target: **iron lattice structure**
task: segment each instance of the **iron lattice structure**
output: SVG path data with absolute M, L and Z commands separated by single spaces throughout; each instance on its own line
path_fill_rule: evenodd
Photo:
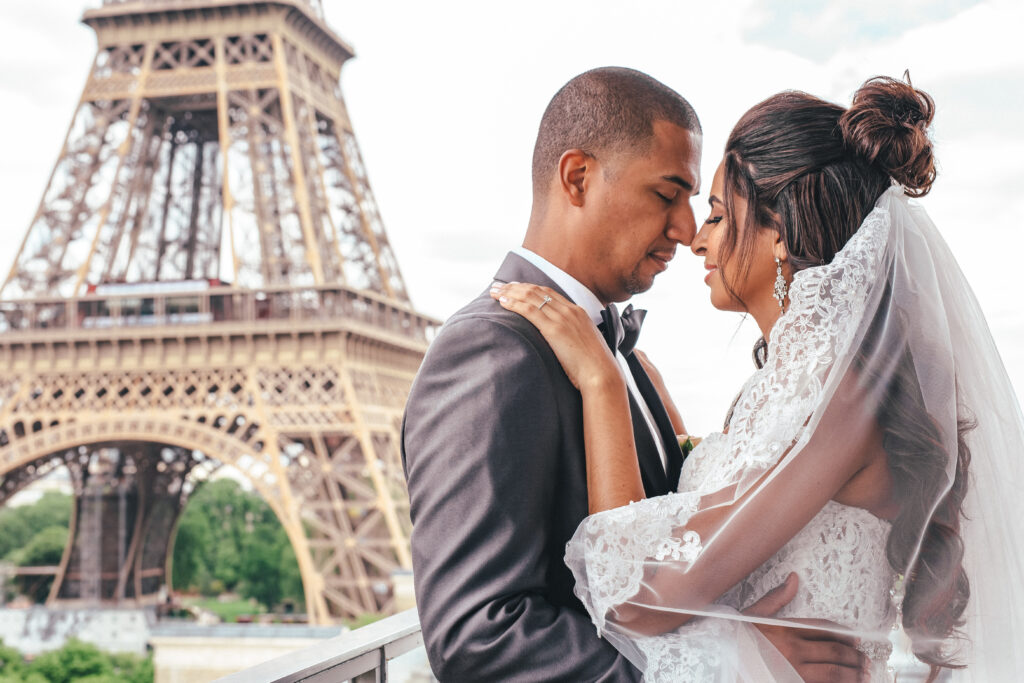
M 175 526 L 195 482 L 223 463 L 238 468 L 273 508 L 295 548 L 312 622 L 390 610 L 392 574 L 411 567 L 408 546 L 410 523 L 398 452 L 401 409 L 436 322 L 413 310 L 371 191 L 339 85 L 340 69 L 354 53 L 325 23 L 319 0 L 108 0 L 82 17 L 98 36 L 97 55 L 54 171 L 0 295 L 0 502 L 57 466 L 69 469 L 76 497 L 69 543 L 59 566 L 23 570 L 54 576 L 51 603 L 155 603 L 169 583 Z

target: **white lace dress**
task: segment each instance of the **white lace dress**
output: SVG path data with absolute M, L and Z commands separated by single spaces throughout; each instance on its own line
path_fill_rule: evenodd
M 722 597 L 718 604 L 742 611 L 785 581 L 791 571 L 799 575 L 798 595 L 776 615 L 780 618 L 824 619 L 860 632 L 887 633 L 895 625 L 897 617 L 891 594 L 896 577 L 886 558 L 886 544 L 891 525 L 865 510 L 830 501 L 812 520 L 772 557 Z M 719 680 L 715 677 L 698 677 L 693 669 L 679 669 L 679 662 L 673 662 L 673 641 L 678 639 L 675 633 L 650 639 L 647 650 L 648 660 L 667 676 L 647 678 L 652 681 L 665 680 L 683 681 Z M 722 435 L 711 435 L 687 458 L 681 480 L 687 490 L 699 490 L 706 474 L 713 470 L 716 455 L 721 455 Z M 876 682 L 892 680 L 886 664 L 892 648 L 889 641 L 864 641 L 859 648 L 872 659 L 871 681 Z M 681 628 L 680 634 L 692 645 L 706 625 Z M 700 647 L 686 666 L 690 667 L 704 658 Z M 712 645 L 712 652 L 722 645 Z
M 792 571 L 799 576 L 798 595 L 775 616 L 779 618 L 823 619 L 862 633 L 887 634 L 897 621 L 891 593 L 896 577 L 885 556 L 890 524 L 861 509 L 830 501 L 811 521 L 767 561 L 722 596 L 710 611 L 734 616 L 783 583 Z M 681 478 L 680 492 L 601 513 L 602 540 L 586 544 L 574 541 L 568 546 L 566 560 L 572 568 L 589 562 L 590 582 L 582 595 L 601 633 L 608 608 L 628 600 L 637 589 L 642 568 L 634 562 L 631 571 L 618 561 L 624 544 L 655 559 L 682 558 L 698 552 L 697 539 L 674 537 L 671 530 L 691 515 L 706 473 L 714 473 L 716 460 L 722 455 L 723 434 L 707 437 L 686 461 Z M 646 682 L 683 681 L 698 683 L 801 681 L 797 675 L 750 623 L 731 619 L 698 617 L 676 630 L 661 635 L 634 639 L 626 646 L 611 633 L 605 634 L 635 661 L 642 661 Z M 859 648 L 872 659 L 871 682 L 892 681 L 886 662 L 892 650 L 888 640 L 863 640 Z
M 588 516 L 566 548 L 566 561 L 577 580 L 576 592 L 589 611 L 598 631 L 644 671 L 646 681 L 730 682 L 800 681 L 796 673 L 750 623 L 734 617 L 796 571 L 800 580 L 798 595 L 777 617 L 827 620 L 873 637 L 860 645 L 873 661 L 871 681 L 889 681 L 886 662 L 891 649 L 885 638 L 898 617 L 890 595 L 895 576 L 885 556 L 890 525 L 864 510 L 828 501 L 812 520 L 771 557 L 699 616 L 673 631 L 655 636 L 626 635 L 605 623 L 611 609 L 636 597 L 650 563 L 669 561 L 683 568 L 699 559 L 703 541 L 694 531 L 678 532 L 697 510 L 702 496 L 732 486 L 742 493 L 810 439 L 808 426 L 828 399 L 831 364 L 849 350 L 850 340 L 863 315 L 865 285 L 876 277 L 889 225 L 887 214 L 876 209 L 831 264 L 798 272 L 791 287 L 789 308 L 777 321 L 770 335 L 769 361 L 746 382 L 734 411 L 729 432 L 710 435 L 689 455 L 681 475 L 679 492 Z M 712 612 L 733 617 L 713 619 Z

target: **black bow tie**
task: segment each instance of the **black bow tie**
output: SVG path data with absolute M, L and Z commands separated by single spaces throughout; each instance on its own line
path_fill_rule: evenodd
M 641 327 L 647 311 L 642 309 L 634 309 L 632 304 L 628 305 L 620 317 L 615 304 L 610 305 L 601 311 L 602 323 L 598 326 L 609 346 L 613 351 L 617 349 L 624 356 L 628 356 L 634 349 L 640 333 Z

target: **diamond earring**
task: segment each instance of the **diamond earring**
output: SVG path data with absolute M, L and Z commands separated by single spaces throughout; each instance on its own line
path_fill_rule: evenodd
M 782 272 L 781 263 L 780 259 L 776 256 L 775 260 L 777 267 L 777 276 L 775 282 L 773 295 L 777 300 L 781 309 L 784 309 L 784 301 L 788 292 L 788 286 Z

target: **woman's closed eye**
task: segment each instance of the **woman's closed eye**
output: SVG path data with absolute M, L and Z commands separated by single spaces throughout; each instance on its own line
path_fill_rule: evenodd
M 705 224 L 714 225 L 720 223 L 724 217 L 721 215 L 718 216 L 709 216 L 704 222 Z

